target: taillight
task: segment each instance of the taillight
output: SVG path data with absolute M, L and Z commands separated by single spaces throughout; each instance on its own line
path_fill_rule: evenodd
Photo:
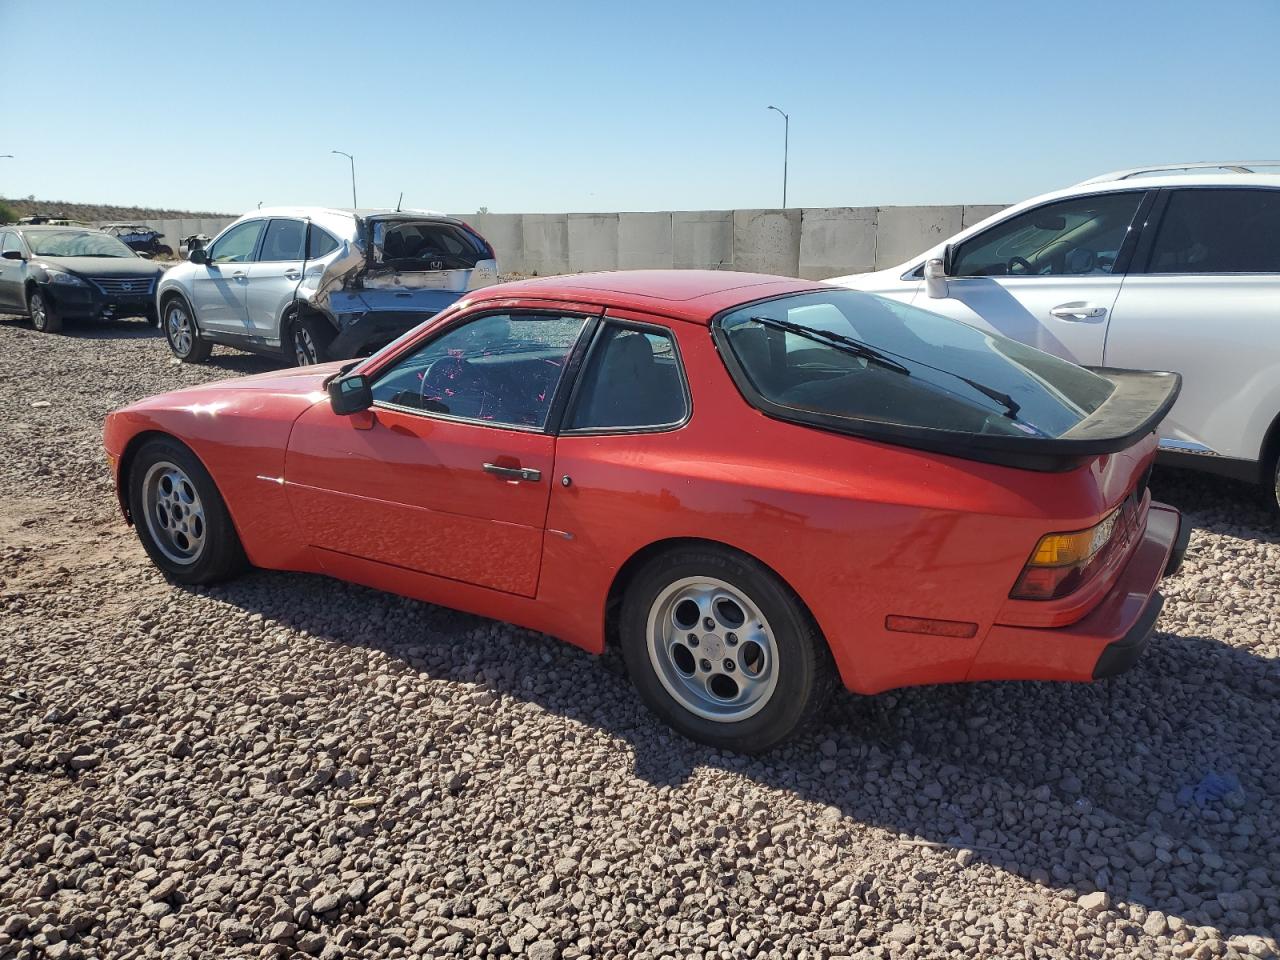
M 1010 593 L 1011 599 L 1034 600 L 1050 600 L 1066 596 L 1084 584 L 1096 570 L 1112 542 L 1122 515 L 1122 509 L 1118 509 L 1092 528 L 1074 532 L 1050 534 L 1041 538 Z

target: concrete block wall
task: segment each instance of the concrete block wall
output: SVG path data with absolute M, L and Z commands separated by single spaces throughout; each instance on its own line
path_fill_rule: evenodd
M 818 279 L 885 268 L 906 261 L 955 233 L 1005 208 L 999 205 L 947 205 L 556 214 L 482 214 L 460 215 L 493 244 L 502 274 L 544 275 L 614 269 L 683 268 L 739 270 Z M 165 243 L 177 251 L 182 237 L 202 232 L 212 237 L 232 221 L 228 218 L 145 221 L 165 235 Z

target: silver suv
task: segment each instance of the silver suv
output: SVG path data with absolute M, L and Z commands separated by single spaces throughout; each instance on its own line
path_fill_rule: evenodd
M 462 220 L 424 211 L 344 210 L 296 207 L 260 209 L 231 224 L 203 249 L 192 250 L 189 260 L 167 271 L 157 289 L 157 304 L 166 338 L 174 355 L 186 362 L 206 360 L 215 344 L 280 355 L 302 365 L 358 356 L 378 348 L 447 307 L 467 291 L 498 282 L 496 259 L 491 245 Z

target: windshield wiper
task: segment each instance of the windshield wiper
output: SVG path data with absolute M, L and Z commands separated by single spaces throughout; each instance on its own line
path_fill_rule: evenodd
M 905 375 L 912 375 L 909 368 L 891 355 L 854 338 L 837 333 L 765 316 L 752 316 L 750 320 L 762 325 L 775 327 L 818 342 L 825 342 L 839 349 Z M 957 379 L 978 392 L 1000 404 L 1009 419 L 1016 419 L 1021 405 L 1011 396 L 963 375 L 908 357 L 902 357 L 907 361 Z
M 748 320 L 767 326 L 771 326 L 815 341 L 830 343 L 848 353 L 910 377 L 910 370 L 904 365 L 865 343 L 838 333 L 809 327 L 789 321 L 762 316 L 753 316 Z

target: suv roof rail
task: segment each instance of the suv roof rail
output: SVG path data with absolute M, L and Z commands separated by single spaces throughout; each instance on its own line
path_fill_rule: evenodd
M 1205 161 L 1146 166 L 1115 171 L 1082 181 L 1079 185 L 1084 185 L 1122 180 L 1142 175 L 1154 173 L 1217 169 L 1236 174 L 1249 174 L 1259 172 L 1256 168 L 1261 167 L 1280 168 L 1280 160 L 1265 160 L 1261 161 Z

